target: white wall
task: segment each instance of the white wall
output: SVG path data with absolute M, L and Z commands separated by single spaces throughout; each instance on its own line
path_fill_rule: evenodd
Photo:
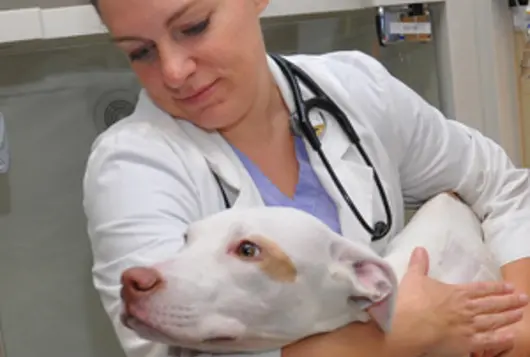
M 121 353 L 91 284 L 90 271 L 91 258 L 81 206 L 81 178 L 90 145 L 97 133 L 94 117 L 97 100 L 109 90 L 120 89 L 136 91 L 136 85 L 121 55 L 109 46 L 100 43 L 100 36 L 80 41 L 69 40 L 45 44 L 22 44 L 0 51 L 0 110 L 5 115 L 12 153 L 12 167 L 8 175 L 0 178 L 0 319 L 8 357 L 119 357 Z M 385 50 L 376 50 L 373 11 L 363 11 L 316 22 L 306 22 L 310 19 L 266 20 L 266 38 L 271 50 L 315 52 L 356 48 L 379 56 L 392 72 L 409 84 L 435 105 L 439 104 L 433 45 L 403 46 Z M 311 41 L 306 41 L 309 32 L 319 35 Z M 325 27 L 315 32 L 317 24 Z M 326 33 L 325 28 L 335 28 Z

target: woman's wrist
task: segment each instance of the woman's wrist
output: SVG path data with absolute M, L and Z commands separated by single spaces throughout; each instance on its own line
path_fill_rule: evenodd
M 403 333 L 391 332 L 385 335 L 374 323 L 369 322 L 367 323 L 354 323 L 332 332 L 325 334 L 314 336 L 308 338 L 286 347 L 282 351 L 282 357 L 325 357 L 329 356 L 340 357 L 393 357 L 397 356 L 404 357 L 418 357 L 423 355 L 425 351 L 425 346 L 420 345 L 412 336 L 405 336 Z
M 414 337 L 415 334 L 411 332 L 407 335 L 406 333 L 399 333 L 396 331 L 387 334 L 384 338 L 384 343 L 381 343 L 381 345 L 384 349 L 380 355 L 387 357 L 400 356 L 415 357 L 419 357 L 425 355 L 428 350 L 427 346 L 421 343 L 420 339 Z

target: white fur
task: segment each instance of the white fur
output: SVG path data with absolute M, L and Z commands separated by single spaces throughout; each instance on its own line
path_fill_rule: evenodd
M 483 243 L 479 221 L 468 207 L 448 194 L 441 194 L 425 204 L 402 232 L 392 242 L 384 259 L 378 256 L 364 243 L 341 237 L 315 218 L 301 211 L 283 207 L 266 207 L 223 211 L 191 225 L 187 234 L 187 244 L 172 260 L 155 266 L 165 281 L 165 287 L 137 304 L 143 314 L 133 317 L 124 315 L 124 322 L 142 337 L 176 346 L 210 352 L 245 352 L 275 349 L 307 336 L 332 330 L 354 321 L 366 321 L 373 317 L 385 331 L 390 327 L 398 281 L 405 272 L 411 252 L 417 246 L 427 247 L 431 260 L 431 276 L 446 282 L 459 282 L 499 278 L 498 267 L 490 257 Z M 294 282 L 283 282 L 272 279 L 260 269 L 257 263 L 243 261 L 227 251 L 234 243 L 255 235 L 265 237 L 277 244 L 291 259 L 298 271 Z M 234 337 L 232 341 L 205 341 L 220 336 Z M 364 268 L 359 268 L 359 262 L 365 263 Z

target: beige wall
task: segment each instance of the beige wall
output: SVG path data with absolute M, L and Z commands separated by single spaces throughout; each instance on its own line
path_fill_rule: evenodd
M 97 134 L 105 108 L 105 101 L 133 96 L 137 90 L 136 82 L 128 70 L 123 56 L 106 44 L 104 36 L 90 39 L 20 44 L 0 52 L 0 110 L 5 115 L 12 154 L 12 166 L 8 175 L 0 178 L 0 321 L 8 357 L 122 357 L 109 323 L 92 288 L 90 275 L 91 257 L 81 205 L 81 180 L 90 145 Z M 409 84 L 431 102 L 438 106 L 438 82 L 435 70 L 433 45 L 408 45 L 377 51 L 374 33 L 372 11 L 363 11 L 345 16 L 309 21 L 310 18 L 266 21 L 266 40 L 271 50 L 317 52 L 339 49 L 359 49 L 378 56 L 394 74 Z

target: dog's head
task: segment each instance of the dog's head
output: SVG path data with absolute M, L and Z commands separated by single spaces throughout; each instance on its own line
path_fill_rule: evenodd
M 172 260 L 150 267 L 133 268 L 124 272 L 122 295 L 125 307 L 122 321 L 142 337 L 171 345 L 211 352 L 255 351 L 280 347 L 312 334 L 329 331 L 355 320 L 367 321 L 371 317 L 385 330 L 389 329 L 397 284 L 395 276 L 389 265 L 365 244 L 348 240 L 337 235 L 315 217 L 295 209 L 282 207 L 262 207 L 246 209 L 230 209 L 211 216 L 190 225 L 185 237 L 186 244 Z

